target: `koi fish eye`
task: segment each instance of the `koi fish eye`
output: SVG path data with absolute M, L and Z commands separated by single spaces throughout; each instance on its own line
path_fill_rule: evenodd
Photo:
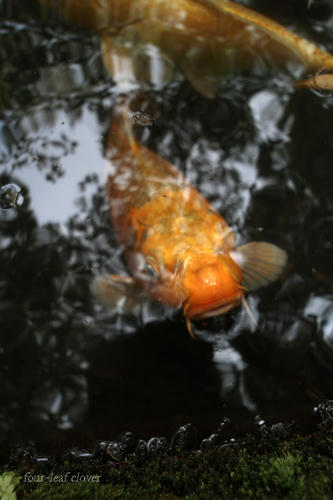
M 152 278 L 157 279 L 159 276 L 159 271 L 156 262 L 154 258 L 150 256 L 149 255 L 146 259 L 146 270 Z

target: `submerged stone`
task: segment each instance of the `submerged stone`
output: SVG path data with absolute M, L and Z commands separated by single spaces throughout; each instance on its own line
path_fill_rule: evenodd
M 323 429 L 333 429 L 333 400 L 327 400 L 320 403 L 314 407 L 314 412 L 315 420 L 317 423 L 318 428 Z
M 132 454 L 128 455 L 128 459 L 138 464 L 144 463 L 147 459 L 149 455 L 147 442 L 145 440 L 141 439 L 137 442 L 137 444 Z
M 166 454 L 168 451 L 168 446 L 167 441 L 165 437 L 152 437 L 148 442 L 148 448 L 149 456 L 152 457 L 157 457 Z
M 184 451 L 189 450 L 194 448 L 196 444 L 197 433 L 197 429 L 190 423 L 180 427 L 174 435 L 171 441 L 171 448 L 174 453 L 178 453 Z
M 135 445 L 135 440 L 133 432 L 124 432 L 117 441 L 111 441 L 108 445 L 107 449 L 107 453 L 111 456 L 111 458 L 117 461 L 124 460 L 127 455 L 132 451 Z

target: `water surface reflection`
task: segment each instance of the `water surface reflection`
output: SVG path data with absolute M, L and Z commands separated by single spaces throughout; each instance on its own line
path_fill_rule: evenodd
M 256 239 L 271 241 L 286 249 L 291 262 L 282 282 L 248 297 L 259 324 L 255 329 L 242 310 L 197 324 L 197 342 L 188 336 L 182 316 L 159 306 L 146 305 L 139 313 L 123 317 L 101 307 L 90 295 L 89 284 L 93 275 L 101 272 L 126 273 L 126 267 L 110 223 L 104 187 L 104 142 L 118 93 L 104 70 L 97 37 L 54 23 L 42 24 L 38 7 L 4 10 L 16 2 L 4 2 L 2 9 L 0 44 L 4 62 L 0 73 L 1 97 L 0 136 L 0 186 L 14 183 L 22 189 L 23 205 L 0 210 L 0 371 L 1 377 L 0 416 L 1 439 L 11 443 L 31 438 L 44 444 L 55 436 L 65 448 L 71 439 L 77 443 L 112 437 L 129 428 L 145 436 L 171 434 L 181 423 L 191 420 L 203 435 L 214 430 L 227 414 L 246 427 L 256 414 L 275 419 L 300 416 L 315 403 L 332 394 L 333 329 L 332 324 L 332 289 L 333 269 L 332 144 L 329 133 L 333 125 L 332 101 L 307 92 L 297 92 L 278 74 L 267 79 L 242 75 L 226 81 L 217 100 L 211 102 L 198 95 L 186 81 L 176 80 L 164 88 L 151 90 L 162 111 L 153 126 L 139 130 L 143 143 L 176 165 L 225 218 L 235 231 L 239 243 Z M 329 25 L 329 16 L 321 20 L 323 31 L 317 29 L 318 22 L 307 16 L 306 22 L 324 44 L 333 47 L 333 32 Z

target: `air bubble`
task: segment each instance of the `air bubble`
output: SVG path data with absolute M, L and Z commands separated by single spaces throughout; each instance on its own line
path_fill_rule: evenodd
M 6 185 L 5 185 L 0 188 L 0 208 L 5 209 L 19 207 L 24 203 L 24 198 L 21 192 L 21 188 L 15 184 L 11 183 Z

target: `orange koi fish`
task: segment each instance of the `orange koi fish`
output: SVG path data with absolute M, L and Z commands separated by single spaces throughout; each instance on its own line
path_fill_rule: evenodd
M 226 313 L 242 301 L 245 305 L 244 293 L 265 286 L 276 280 L 286 265 L 287 257 L 286 252 L 274 245 L 264 242 L 254 242 L 235 248 L 232 231 L 223 218 L 174 166 L 137 141 L 132 134 L 130 113 L 124 103 L 117 107 L 108 138 L 107 149 L 108 169 L 107 190 L 112 221 L 122 247 L 132 278 L 110 275 L 95 278 L 92 288 L 96 295 L 106 304 L 114 306 L 119 297 L 117 289 L 132 299 L 142 289 L 152 298 L 169 306 L 182 308 L 191 334 L 190 320 L 196 320 Z
M 225 73 L 255 69 L 261 72 L 264 67 L 284 66 L 289 72 L 290 63 L 295 63 L 301 69 L 315 73 L 322 70 L 333 71 L 333 56 L 270 19 L 250 9 L 228 0 L 43 0 L 39 1 L 46 6 L 55 6 L 67 21 L 75 22 L 83 27 L 94 30 L 100 34 L 105 65 L 116 83 L 140 83 L 144 81 L 150 83 L 162 83 L 170 78 L 171 69 L 174 64 L 179 67 L 195 89 L 207 98 L 215 97 L 218 84 L 218 78 Z

